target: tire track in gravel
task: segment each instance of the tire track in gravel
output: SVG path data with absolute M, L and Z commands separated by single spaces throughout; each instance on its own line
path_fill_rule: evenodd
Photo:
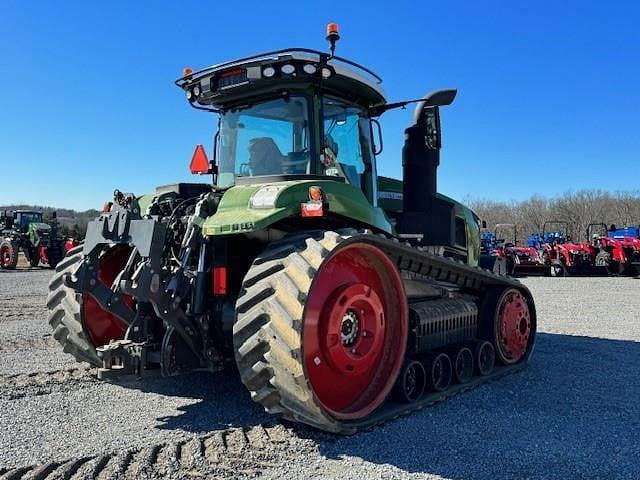
M 59 343 L 54 339 L 52 335 L 46 335 L 39 337 L 24 337 L 3 339 L 0 345 L 0 353 L 7 352 L 13 352 L 28 349 L 40 349 L 59 348 Z
M 0 399 L 6 399 L 11 400 L 31 396 L 45 395 L 57 391 L 64 389 L 75 388 L 83 384 L 90 384 L 98 382 L 94 369 L 86 367 L 68 369 L 45 372 L 36 372 L 23 374 L 7 375 L 0 375 Z
M 34 479 L 45 480 L 75 480 L 93 478 L 100 480 L 116 479 L 165 478 L 169 479 L 202 477 L 229 478 L 252 478 L 263 471 L 276 467 L 288 458 L 316 450 L 311 441 L 301 439 L 290 429 L 279 424 L 274 426 L 258 426 L 230 429 L 177 442 L 153 445 L 138 449 L 123 450 L 105 455 L 90 456 L 10 469 L 0 469 L 0 480 Z

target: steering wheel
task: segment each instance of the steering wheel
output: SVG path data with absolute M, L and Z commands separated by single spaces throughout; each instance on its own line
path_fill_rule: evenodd
M 239 171 L 238 176 L 251 176 L 251 169 L 249 163 L 241 163 L 239 167 Z

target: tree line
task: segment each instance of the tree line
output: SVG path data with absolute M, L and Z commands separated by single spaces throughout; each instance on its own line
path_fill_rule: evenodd
M 609 226 L 638 226 L 640 222 L 640 191 L 610 193 L 600 190 L 579 190 L 567 192 L 560 196 L 552 198 L 535 196 L 523 201 L 502 202 L 484 199 L 468 199 L 466 203 L 474 210 L 481 220 L 486 221 L 489 230 L 493 231 L 497 223 L 512 223 L 517 225 L 518 236 L 517 240 L 521 243 L 526 243 L 527 237 L 534 232 L 541 232 L 546 221 L 567 222 L 567 233 L 574 240 L 586 241 L 588 224 L 603 223 Z M 549 225 L 546 231 L 564 229 L 564 225 Z M 601 233 L 597 230 L 589 233 Z

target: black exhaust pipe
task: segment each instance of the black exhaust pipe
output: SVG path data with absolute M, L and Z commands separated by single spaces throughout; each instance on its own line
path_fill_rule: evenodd
M 405 143 L 403 149 L 403 212 L 398 225 L 399 232 L 406 235 L 413 234 L 423 235 L 422 243 L 426 245 L 439 245 L 452 246 L 455 241 L 455 203 L 437 196 L 437 171 L 440 161 L 441 136 L 440 127 L 439 106 L 452 104 L 457 91 L 453 89 L 437 91 L 427 95 L 416 107 L 414 114 L 414 124 L 405 130 Z

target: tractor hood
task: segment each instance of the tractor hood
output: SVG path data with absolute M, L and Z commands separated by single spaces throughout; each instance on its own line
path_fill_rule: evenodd
M 309 202 L 309 190 L 312 186 L 321 188 L 325 200 L 324 207 L 324 215 L 330 217 L 341 216 L 386 232 L 392 233 L 392 227 L 382 210 L 371 206 L 362 192 L 350 184 L 326 179 L 297 180 L 235 186 L 226 191 L 215 214 L 208 218 L 203 224 L 203 234 L 207 236 L 246 233 L 267 228 L 275 223 L 287 218 L 299 219 L 302 224 L 310 219 L 302 216 L 301 204 Z
M 51 226 L 45 223 L 30 223 L 29 228 L 34 230 L 40 233 L 49 233 L 51 230 Z

